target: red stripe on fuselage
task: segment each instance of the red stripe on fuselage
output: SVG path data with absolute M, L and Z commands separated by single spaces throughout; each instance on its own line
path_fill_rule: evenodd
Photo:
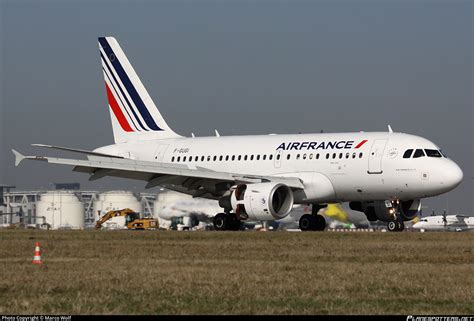
M 107 83 L 105 83 L 109 105 L 118 121 L 124 131 L 129 132 L 133 132 L 133 130 L 130 126 L 122 111 L 117 102 L 109 87 Z
M 364 140 L 360 142 L 355 148 L 355 149 L 359 148 L 367 142 L 369 140 Z

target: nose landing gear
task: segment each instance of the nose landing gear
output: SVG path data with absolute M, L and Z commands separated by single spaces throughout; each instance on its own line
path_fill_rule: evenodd
M 392 232 L 396 232 L 403 231 L 404 229 L 404 225 L 403 221 L 395 220 L 387 223 L 387 227 L 388 231 Z

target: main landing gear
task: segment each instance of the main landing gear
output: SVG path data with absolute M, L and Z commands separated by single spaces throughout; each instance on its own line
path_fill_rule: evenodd
M 241 222 L 234 213 L 218 213 L 218 214 L 214 216 L 213 223 L 215 230 L 220 231 L 237 231 L 241 229 L 242 222 L 241 224 Z
M 317 214 L 320 209 L 326 207 L 327 205 L 312 204 L 312 213 L 310 214 L 305 214 L 300 218 L 299 222 L 299 226 L 302 232 L 303 231 L 323 231 L 326 227 L 326 223 L 325 218 L 321 215 Z

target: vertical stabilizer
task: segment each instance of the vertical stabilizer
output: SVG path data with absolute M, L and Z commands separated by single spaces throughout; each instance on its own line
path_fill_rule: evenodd
M 113 128 L 114 138 L 115 142 L 118 143 L 156 139 L 179 137 L 167 124 L 156 106 L 115 38 L 111 37 L 99 37 L 99 46 L 107 96 Z

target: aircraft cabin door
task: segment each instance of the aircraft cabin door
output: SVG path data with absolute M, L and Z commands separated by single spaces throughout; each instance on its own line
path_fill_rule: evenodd
M 387 140 L 388 139 L 377 139 L 379 140 L 375 140 L 373 144 L 369 155 L 368 166 L 368 173 L 371 174 L 380 174 L 383 172 L 382 167 L 382 160 L 383 154 Z
M 274 155 L 275 157 L 274 162 L 274 166 L 275 168 L 279 168 L 281 167 L 281 163 L 283 155 L 282 150 L 280 150 Z
M 170 144 L 160 144 L 155 154 L 155 161 L 162 162 L 163 160 L 164 155 L 169 145 Z

